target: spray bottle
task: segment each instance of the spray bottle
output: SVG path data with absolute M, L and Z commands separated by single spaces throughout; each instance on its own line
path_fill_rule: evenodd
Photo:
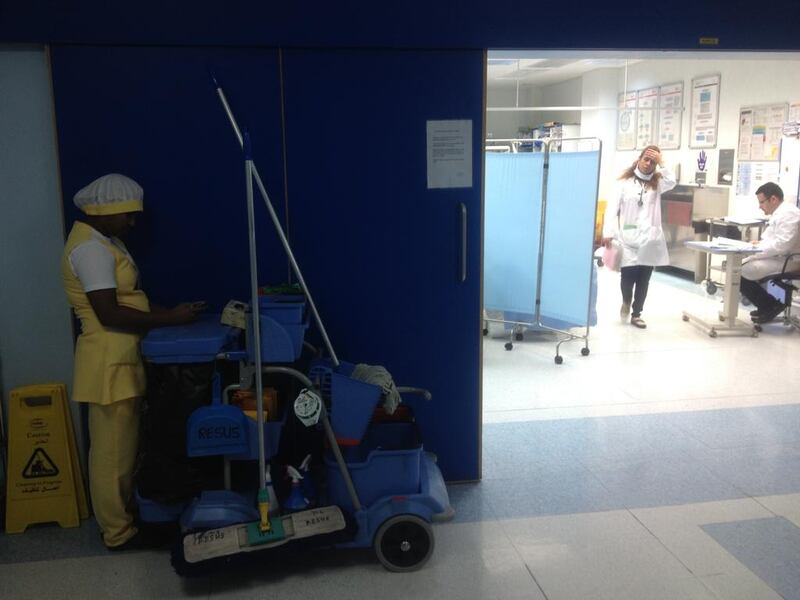
M 309 501 L 310 505 L 314 505 L 316 500 L 316 490 L 310 471 L 310 466 L 311 454 L 308 454 L 302 462 L 298 469 L 302 476 L 302 489 L 304 497 Z
M 305 510 L 309 506 L 309 502 L 303 493 L 301 480 L 304 478 L 297 469 L 290 465 L 287 468 L 287 473 L 292 480 L 290 493 L 284 504 L 285 509 L 289 512 L 293 512 Z

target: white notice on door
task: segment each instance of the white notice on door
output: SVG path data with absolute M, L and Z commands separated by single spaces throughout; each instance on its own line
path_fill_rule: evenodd
M 472 188 L 472 120 L 428 120 L 427 125 L 427 189 L 446 188 Z

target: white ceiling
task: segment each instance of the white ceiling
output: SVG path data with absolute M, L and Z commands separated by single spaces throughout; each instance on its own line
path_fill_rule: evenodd
M 700 60 L 742 60 L 767 55 L 770 60 L 798 60 L 798 53 L 714 52 L 714 51 L 702 52 L 652 51 L 642 52 L 619 51 L 489 51 L 488 56 L 487 81 L 489 88 L 507 88 L 548 85 L 561 82 L 578 77 L 590 71 L 605 68 L 621 68 L 646 60 L 671 59 Z

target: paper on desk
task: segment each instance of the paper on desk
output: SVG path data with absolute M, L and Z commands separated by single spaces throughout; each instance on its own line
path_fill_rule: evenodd
M 723 217 L 724 221 L 737 225 L 757 225 L 766 221 L 766 220 L 758 217 L 736 216 L 727 216 Z
M 741 249 L 752 249 L 756 246 L 749 242 L 720 236 L 712 239 L 712 244 L 721 247 L 727 247 Z

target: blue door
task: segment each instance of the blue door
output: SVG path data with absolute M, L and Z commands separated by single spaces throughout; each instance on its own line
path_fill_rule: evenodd
M 339 360 L 385 365 L 398 385 L 422 386 L 433 392 L 432 402 L 412 401 L 427 449 L 436 453 L 445 478 L 451 481 L 480 478 L 480 372 L 481 140 L 483 125 L 483 51 L 291 50 L 283 53 L 288 204 L 291 241 Z M 430 120 L 471 120 L 472 187 L 449 189 L 427 189 L 426 123 Z

